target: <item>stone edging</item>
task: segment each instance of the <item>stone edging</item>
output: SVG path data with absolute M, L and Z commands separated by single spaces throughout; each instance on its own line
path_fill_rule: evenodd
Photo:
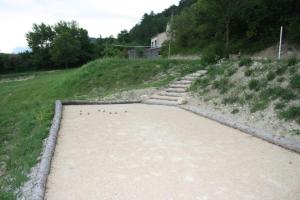
M 143 103 L 140 101 L 106 101 L 102 102 L 84 101 L 71 100 L 61 101 L 57 100 L 55 104 L 55 112 L 51 127 L 49 133 L 49 135 L 45 142 L 38 171 L 35 178 L 35 182 L 30 195 L 32 200 L 43 200 L 45 195 L 47 179 L 50 171 L 51 163 L 54 152 L 58 134 L 60 128 L 62 116 L 63 109 L 63 105 L 98 105 L 121 104 L 126 104 Z M 281 136 L 276 136 L 272 134 L 241 124 L 242 123 L 233 122 L 224 118 L 217 116 L 211 114 L 202 109 L 190 106 L 182 106 L 174 106 L 196 114 L 201 116 L 212 120 L 222 124 L 228 126 L 264 140 L 282 147 L 295 152 L 300 153 L 300 141 L 295 141 L 291 139 Z
M 99 102 L 85 101 L 69 100 L 63 101 L 57 100 L 55 104 L 55 113 L 52 122 L 48 137 L 45 141 L 38 170 L 35 178 L 35 182 L 31 191 L 30 198 L 32 200 L 43 200 L 45 195 L 47 179 L 50 171 L 52 158 L 54 153 L 58 134 L 60 128 L 62 116 L 63 108 L 64 105 L 97 105 L 120 104 L 128 104 L 141 103 L 141 101 L 109 101 Z
M 241 123 L 235 122 L 233 121 L 220 116 L 214 115 L 210 113 L 203 109 L 198 108 L 193 106 L 178 106 L 178 107 L 190 112 L 192 112 L 196 114 L 209 119 L 230 127 L 236 129 L 253 136 L 259 138 L 268 142 L 284 148 L 291 151 L 298 153 L 300 153 L 300 140 L 297 140 L 289 138 L 282 136 L 275 135 L 271 133 L 265 131 L 250 127 Z

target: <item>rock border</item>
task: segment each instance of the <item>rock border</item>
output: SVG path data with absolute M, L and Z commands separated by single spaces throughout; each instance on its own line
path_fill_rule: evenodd
M 63 106 L 74 105 L 104 105 L 127 104 L 134 104 L 157 105 L 155 104 L 148 104 L 141 101 L 105 101 L 99 102 L 91 101 L 69 100 L 62 101 L 58 100 L 55 103 L 55 111 L 48 137 L 45 141 L 40 161 L 38 167 L 37 173 L 33 179 L 34 183 L 30 194 L 28 194 L 32 200 L 43 200 L 45 195 L 47 179 L 50 172 L 52 158 L 54 154 L 57 138 L 61 123 L 63 111 Z M 237 122 L 232 121 L 223 117 L 214 115 L 202 109 L 198 108 L 194 106 L 180 105 L 170 105 L 158 104 L 161 105 L 175 107 L 179 108 L 217 122 L 230 127 L 241 131 L 245 133 L 261 139 L 273 144 L 277 145 L 293 152 L 300 153 L 300 141 L 296 141 L 282 136 L 277 136 L 259 129 L 253 128 Z

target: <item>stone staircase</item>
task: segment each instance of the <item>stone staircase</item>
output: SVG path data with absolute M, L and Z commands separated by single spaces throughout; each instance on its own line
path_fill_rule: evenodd
M 153 95 L 149 98 L 143 101 L 147 104 L 168 105 L 178 105 L 185 104 L 186 102 L 186 98 L 187 92 L 193 81 L 195 80 L 206 73 L 206 71 L 205 70 L 201 70 L 194 73 L 181 78 L 182 79 L 173 82 L 166 88 Z

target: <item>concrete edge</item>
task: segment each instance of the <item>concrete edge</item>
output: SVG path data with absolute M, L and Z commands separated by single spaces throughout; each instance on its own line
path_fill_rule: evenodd
M 297 140 L 289 138 L 282 136 L 275 135 L 266 131 L 251 127 L 244 124 L 227 119 L 223 117 L 214 115 L 202 109 L 193 106 L 179 105 L 178 107 L 185 110 L 201 116 L 217 122 L 221 124 L 241 131 L 245 133 L 263 140 L 276 145 L 282 147 L 286 149 L 300 154 L 300 140 Z
M 48 137 L 45 141 L 40 161 L 39 166 L 31 192 L 30 199 L 35 200 L 43 200 L 45 195 L 46 189 L 47 179 L 50 172 L 52 158 L 54 154 L 57 138 L 61 123 L 63 111 L 63 105 L 93 105 L 126 104 L 130 104 L 141 103 L 141 101 L 105 101 L 101 102 L 87 101 L 71 100 L 67 100 L 63 101 L 57 100 L 55 103 L 55 111 L 51 126 Z

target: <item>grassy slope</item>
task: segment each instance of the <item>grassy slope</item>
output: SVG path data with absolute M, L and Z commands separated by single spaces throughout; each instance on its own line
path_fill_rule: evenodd
M 53 113 L 54 100 L 59 99 L 87 99 L 95 97 L 104 96 L 122 90 L 137 88 L 143 88 L 153 86 L 162 86 L 177 77 L 197 70 L 201 68 L 199 61 L 137 60 L 133 61 L 125 60 L 114 60 L 109 59 L 94 61 L 78 69 L 67 70 L 51 72 L 38 73 L 34 79 L 18 82 L 0 83 L 0 179 L 0 199 L 14 199 L 14 192 L 26 179 L 26 175 L 29 171 L 36 163 L 42 147 L 42 141 L 47 136 Z
M 293 59 L 281 61 L 273 61 L 269 60 L 261 61 L 255 61 L 245 58 L 238 61 L 229 60 L 219 64 L 208 66 L 208 74 L 197 81 L 192 87 L 191 90 L 203 96 L 206 101 L 215 100 L 222 104 L 231 104 L 239 106 L 246 106 L 252 113 L 264 110 L 269 107 L 272 106 L 278 117 L 287 120 L 294 121 L 300 124 L 300 63 Z M 233 114 L 240 111 L 236 109 L 232 111 Z

